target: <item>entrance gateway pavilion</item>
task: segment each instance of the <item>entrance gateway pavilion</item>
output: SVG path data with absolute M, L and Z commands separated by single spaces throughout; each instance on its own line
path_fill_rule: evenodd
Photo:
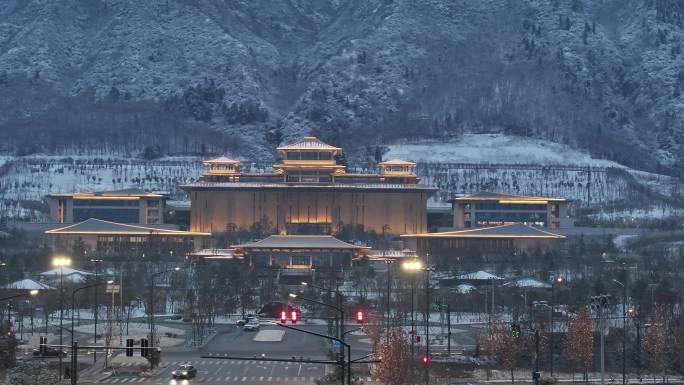
M 304 281 L 309 282 L 313 281 L 314 272 L 329 277 L 337 272 L 341 273 L 352 265 L 352 260 L 368 253 L 370 247 L 357 246 L 327 235 L 272 235 L 262 240 L 233 246 L 235 256 L 242 258 L 251 266 L 274 270 L 278 270 L 279 283 L 297 285 Z
M 189 193 L 191 204 L 191 231 L 217 233 L 232 229 L 251 229 L 258 226 L 282 235 L 289 234 L 330 235 L 349 229 L 397 234 L 419 234 L 427 232 L 427 198 L 438 189 L 421 184 L 415 173 L 415 163 L 396 159 L 378 163 L 379 173 L 352 173 L 336 160 L 343 150 L 325 143 L 314 137 L 305 137 L 297 142 L 276 148 L 283 161 L 273 166 L 273 172 L 249 173 L 240 171 L 240 162 L 224 157 L 204 161 L 208 169 L 198 182 L 180 186 Z

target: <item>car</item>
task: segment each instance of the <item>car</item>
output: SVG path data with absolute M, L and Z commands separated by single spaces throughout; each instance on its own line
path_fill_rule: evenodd
M 43 351 L 42 355 L 39 349 L 34 349 L 33 352 L 33 356 L 42 357 L 59 357 L 60 355 L 60 350 L 56 349 L 53 347 L 46 347 L 44 353 Z M 67 356 L 67 352 L 65 350 L 61 350 L 61 354 L 62 358 Z
M 177 370 L 172 371 L 172 378 L 175 379 L 187 379 L 194 378 L 197 374 L 197 370 L 194 366 L 187 364 L 183 364 L 185 365 L 180 365 Z
M 246 331 L 259 331 L 260 327 L 260 325 L 258 321 L 251 321 L 244 325 L 243 330 Z
M 241 318 L 236 321 L 236 325 L 240 327 L 244 326 L 247 322 L 247 320 Z

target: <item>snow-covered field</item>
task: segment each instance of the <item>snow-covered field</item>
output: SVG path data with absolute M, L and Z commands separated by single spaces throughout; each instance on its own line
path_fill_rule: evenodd
M 521 164 L 594 166 L 599 167 L 624 167 L 612 161 L 592 158 L 588 153 L 560 144 L 541 140 L 500 134 L 464 134 L 461 138 L 448 142 L 438 142 L 430 141 L 389 145 L 389 151 L 384 157 L 388 159 L 397 158 L 418 162 L 459 163 Z

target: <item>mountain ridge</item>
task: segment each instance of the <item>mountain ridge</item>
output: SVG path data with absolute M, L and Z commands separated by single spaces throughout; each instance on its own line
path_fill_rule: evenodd
M 5 136 L 18 146 L 23 141 L 36 140 L 26 127 L 53 130 L 41 116 L 66 103 L 82 103 L 72 114 L 98 113 L 91 105 L 148 103 L 158 116 L 169 116 L 191 134 L 196 126 L 233 139 L 217 146 L 261 157 L 272 156 L 273 145 L 309 133 L 348 148 L 352 157 L 362 156 L 365 147 L 408 138 L 447 138 L 469 133 L 498 133 L 520 135 L 571 145 L 626 165 L 676 174 L 684 159 L 684 58 L 681 51 L 684 21 L 684 4 L 675 0 L 535 0 L 515 1 L 305 0 L 275 1 L 201 0 L 136 2 L 132 0 L 77 1 L 12 0 L 0 10 L 0 83 L 7 96 L 0 104 L 0 123 Z M 77 144 L 85 131 L 72 122 L 61 129 L 73 133 Z M 140 144 L 167 146 L 159 140 L 150 139 Z

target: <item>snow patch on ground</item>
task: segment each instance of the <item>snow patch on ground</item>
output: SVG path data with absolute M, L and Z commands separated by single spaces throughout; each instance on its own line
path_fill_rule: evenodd
M 604 220 L 625 220 L 648 219 L 661 219 L 679 216 L 684 216 L 684 209 L 665 206 L 651 206 L 651 207 L 640 209 L 630 209 L 611 212 L 601 212 L 597 214 L 593 214 L 592 217 Z
M 386 159 L 397 158 L 419 162 L 465 163 L 522 164 L 594 166 L 601 167 L 617 167 L 624 168 L 624 166 L 612 161 L 594 158 L 588 153 L 561 144 L 535 139 L 499 134 L 465 134 L 457 139 L 447 142 L 428 141 L 397 144 L 388 146 L 390 150 L 385 156 Z

